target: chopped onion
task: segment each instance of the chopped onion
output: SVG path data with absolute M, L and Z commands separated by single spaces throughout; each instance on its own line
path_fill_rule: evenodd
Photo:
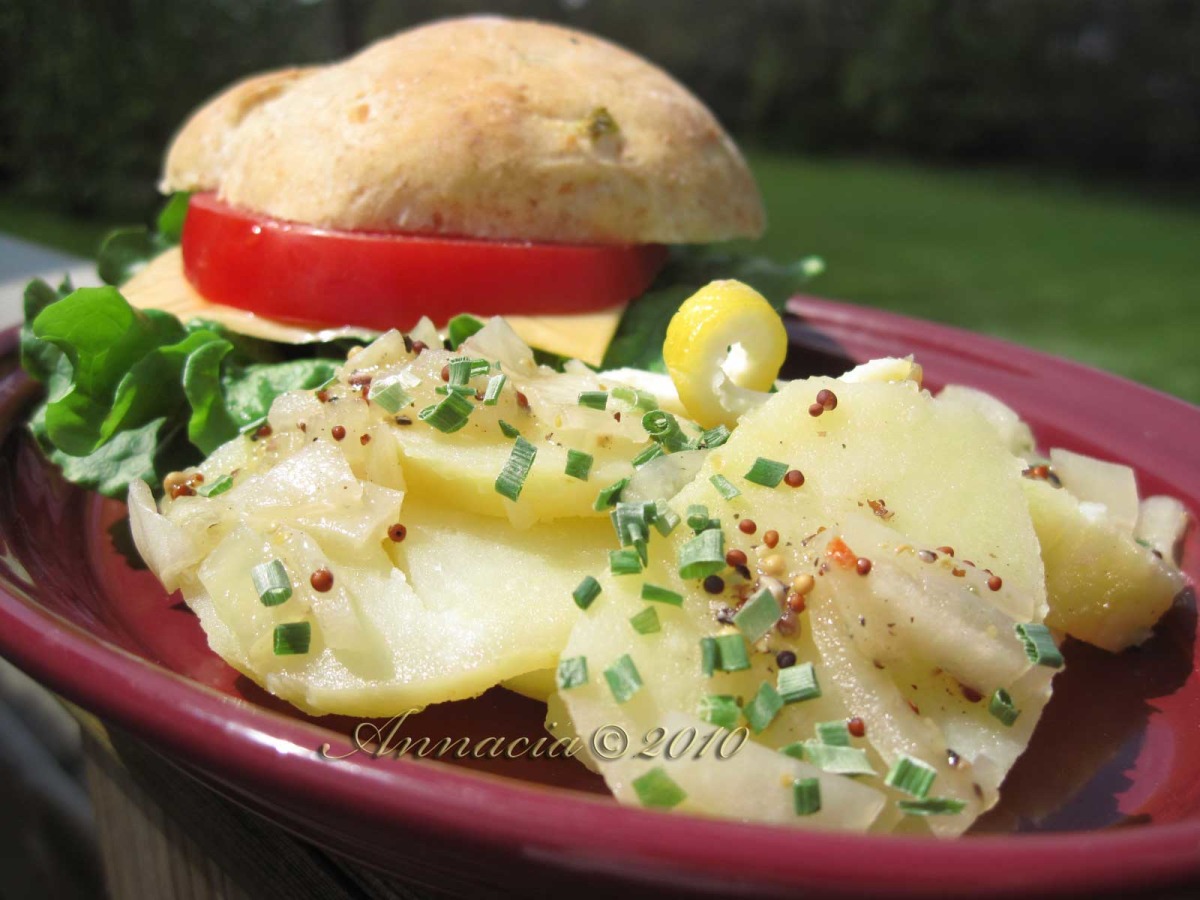
M 622 493 L 622 499 L 633 502 L 641 502 L 672 498 L 687 484 L 694 480 L 708 454 L 708 450 L 686 450 L 657 457 L 636 470 Z
M 1132 534 L 1139 517 L 1139 502 L 1135 476 L 1131 468 L 1056 448 L 1050 451 L 1051 463 L 1054 473 L 1070 493 L 1082 502 L 1104 504 L 1111 520 L 1127 533 Z

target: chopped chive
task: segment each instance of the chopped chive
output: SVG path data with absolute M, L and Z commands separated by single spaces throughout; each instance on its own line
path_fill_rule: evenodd
M 756 694 L 744 708 L 743 712 L 753 733 L 758 734 L 765 730 L 773 721 L 784 706 L 784 702 L 781 696 L 769 682 L 763 682 Z
M 725 567 L 724 548 L 724 534 L 719 528 L 703 531 L 691 539 L 680 549 L 678 559 L 678 572 L 681 577 L 687 579 L 700 579 L 720 571 Z
M 254 566 L 250 573 L 252 582 L 262 604 L 267 607 L 281 605 L 292 596 L 293 590 L 287 571 L 282 561 L 274 558 L 270 562 Z
M 779 670 L 777 678 L 777 688 L 785 703 L 801 702 L 821 697 L 821 690 L 813 663 L 806 662 L 788 668 Z
M 701 668 L 702 674 L 706 677 L 711 677 L 714 673 L 719 663 L 719 648 L 714 637 L 702 637 L 700 640 L 701 662 Z
M 648 525 L 655 513 L 655 505 L 653 501 L 632 502 L 618 501 L 610 515 L 616 534 L 621 546 L 631 546 L 638 540 L 645 540 Z
M 500 419 L 498 424 L 502 434 L 509 439 L 514 439 L 520 437 L 520 431 L 514 426 L 504 420 Z
M 637 574 L 642 571 L 641 559 L 636 549 L 622 549 L 609 552 L 610 573 L 614 575 L 624 575 Z
M 663 449 L 660 444 L 652 443 L 637 454 L 631 461 L 632 466 L 637 469 L 656 458 L 663 455 Z
M 815 730 L 818 741 L 823 745 L 846 747 L 851 746 L 851 738 L 848 726 L 844 720 L 816 723 Z
M 1062 667 L 1064 660 L 1049 630 L 1044 624 L 1033 623 L 1015 625 L 1014 628 L 1017 635 L 1023 642 L 1026 654 L 1031 662 L 1056 669 Z
M 709 695 L 701 699 L 699 714 L 701 719 L 707 722 L 729 730 L 736 729 L 742 716 L 741 708 L 736 698 L 731 695 Z
M 730 430 L 724 425 L 718 425 L 713 428 L 705 431 L 700 435 L 698 444 L 702 448 L 706 448 L 710 449 L 718 447 L 724 444 L 730 438 Z
M 630 618 L 630 622 L 634 630 L 641 635 L 645 635 L 661 631 L 661 624 L 658 615 L 657 610 L 653 607 L 648 606 Z
M 589 678 L 586 657 L 565 658 L 560 660 L 556 672 L 556 683 L 559 690 L 568 690 L 586 684 Z
M 485 390 L 483 402 L 485 406 L 493 406 L 497 404 L 499 399 L 500 394 L 506 384 L 507 378 L 503 373 L 498 373 L 490 377 Z
M 578 398 L 578 405 L 594 409 L 604 411 L 607 405 L 608 395 L 607 391 L 584 391 L 579 393 Z
M 572 593 L 574 601 L 581 610 L 587 610 L 600 594 L 602 589 L 597 579 L 589 575 L 584 578 Z
M 593 509 L 597 511 L 601 511 L 615 505 L 619 500 L 622 492 L 629 482 L 629 477 L 625 477 L 614 483 L 602 489 L 599 493 L 593 505 Z
M 897 800 L 897 807 L 906 814 L 926 816 L 931 815 L 957 814 L 962 812 L 966 805 L 964 801 L 952 798 L 926 798 L 917 800 Z
M 709 517 L 708 507 L 698 504 L 693 504 L 688 506 L 687 513 L 687 523 L 695 532 L 699 533 L 711 529 L 720 527 L 720 521 Z
M 919 799 L 925 799 L 937 775 L 936 769 L 923 761 L 903 754 L 894 764 L 884 778 L 885 784 Z
M 789 468 L 786 463 L 770 460 L 759 456 L 750 469 L 744 476 L 745 480 L 767 487 L 773 488 L 778 486 Z
M 477 390 L 469 385 L 448 385 L 439 386 L 435 388 L 435 393 L 441 395 L 456 394 L 468 398 L 473 398 Z
M 631 782 L 642 807 L 668 809 L 676 806 L 685 800 L 687 796 L 681 787 L 670 777 L 661 765 L 648 771 Z
M 685 448 L 688 442 L 686 437 L 683 433 L 676 418 L 669 413 L 658 409 L 645 413 L 642 419 L 643 428 L 651 438 L 668 452 L 675 452 Z
M 655 511 L 654 526 L 663 537 L 668 537 L 680 523 L 681 519 L 679 515 L 670 508 L 664 500 L 657 500 L 655 504 Z
M 368 400 L 376 404 L 388 412 L 394 414 L 412 403 L 414 399 L 406 389 L 399 375 L 372 380 L 367 396 Z
M 631 407 L 651 411 L 658 408 L 657 400 L 653 395 L 636 389 L 624 386 L 616 386 L 611 391 L 613 398 L 627 404 Z
M 678 607 L 682 606 L 683 598 L 681 594 L 653 584 L 643 583 L 641 591 L 641 599 L 652 602 L 663 603 L 669 605 Z
M 733 623 L 752 644 L 770 631 L 783 614 L 779 604 L 769 589 L 763 588 L 746 602 L 733 618 Z
M 517 437 L 505 466 L 495 481 L 494 485 L 496 492 L 514 502 L 518 500 L 537 453 L 536 447 L 522 437 Z
M 1004 688 L 997 688 L 990 697 L 988 712 L 1006 726 L 1012 726 L 1021 713 L 1014 705 L 1011 695 Z
M 718 474 L 710 477 L 710 482 L 722 497 L 728 501 L 740 495 L 741 491 L 722 475 Z
M 444 433 L 453 433 L 465 426 L 467 420 L 474 408 L 472 403 L 465 397 L 456 393 L 449 393 L 444 399 L 433 405 L 425 407 L 418 414 L 418 418 Z
M 587 482 L 594 460 L 593 456 L 585 452 L 569 449 L 567 455 L 565 474 L 569 476 Z
M 740 634 L 733 634 L 718 635 L 714 640 L 716 653 L 716 668 L 726 672 L 731 672 L 749 669 L 751 665 L 744 640 Z
M 287 655 L 303 655 L 309 652 L 311 640 L 311 624 L 305 620 L 299 622 L 283 623 L 275 626 L 273 634 L 273 647 L 274 655 L 280 656 Z
M 471 378 L 485 374 L 491 369 L 490 363 L 486 360 L 463 357 L 457 357 L 448 362 L 448 385 L 453 386 L 462 386 L 467 384 Z
M 801 816 L 813 815 L 821 810 L 821 803 L 820 780 L 814 777 L 796 779 L 793 783 L 793 804 L 796 815 Z
M 625 654 L 603 672 L 614 699 L 619 703 L 625 703 L 639 691 L 643 685 L 643 681 L 630 655 Z
M 224 493 L 233 487 L 233 478 L 228 474 L 223 474 L 211 482 L 200 486 L 196 490 L 199 495 L 206 497 L 214 497 Z
M 865 751 L 858 748 L 824 744 L 816 741 L 801 742 L 803 759 L 816 767 L 832 774 L 853 775 L 876 775 L 875 769 L 871 765 Z

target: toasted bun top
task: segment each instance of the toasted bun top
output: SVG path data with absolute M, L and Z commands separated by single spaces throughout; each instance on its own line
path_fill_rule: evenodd
M 699 243 L 760 234 L 765 221 L 756 185 L 735 145 L 706 108 L 675 80 L 643 59 L 597 37 L 553 25 L 491 17 L 473 17 L 439 22 L 395 35 L 342 62 L 324 67 L 271 72 L 237 83 L 202 107 L 187 121 L 169 150 L 162 186 L 166 190 L 215 190 L 223 201 L 281 219 L 340 229 L 410 232 L 583 243 Z

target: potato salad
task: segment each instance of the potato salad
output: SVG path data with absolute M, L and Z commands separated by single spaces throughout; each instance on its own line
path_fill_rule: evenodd
M 1114 652 L 1143 641 L 1185 584 L 1173 553 L 1188 520 L 1177 500 L 1139 497 L 1132 470 L 1055 448 L 1043 457 L 1017 414 L 990 395 L 957 385 L 931 395 L 913 359 L 876 359 L 839 376 L 777 381 L 788 341 L 778 314 L 748 286 L 715 281 L 681 306 L 666 332 L 666 375 L 633 369 L 596 371 L 576 361 L 552 370 L 498 317 L 450 351 L 430 322 L 355 349 L 328 384 L 277 396 L 264 423 L 217 448 L 201 465 L 168 476 L 161 499 L 139 480 L 128 496 L 138 550 L 167 589 L 182 591 L 215 652 L 266 689 L 309 713 L 388 717 L 505 685 L 545 701 L 555 735 L 588 737 L 615 725 L 632 734 L 660 732 L 671 744 L 652 758 L 584 751 L 579 760 L 601 773 L 619 802 L 796 827 L 959 835 L 997 801 L 1006 773 L 1027 746 L 1050 697 L 1067 635 Z

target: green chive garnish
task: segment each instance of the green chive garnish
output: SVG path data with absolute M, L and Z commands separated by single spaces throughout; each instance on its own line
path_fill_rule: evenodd
M 678 607 L 682 605 L 683 599 L 682 595 L 678 593 L 656 585 L 644 583 L 641 590 L 641 598 L 647 601 L 661 603 Z
M 612 397 L 632 407 L 650 411 L 658 408 L 658 403 L 653 395 L 636 389 L 624 386 L 618 386 L 611 390 Z
M 450 360 L 448 364 L 448 384 L 452 386 L 459 386 L 466 385 L 471 378 L 485 374 L 490 370 L 490 364 L 487 360 L 459 357 Z
M 788 470 L 788 464 L 771 460 L 762 457 L 758 457 L 748 472 L 744 476 L 745 480 L 770 488 L 777 487 Z
M 572 593 L 574 601 L 578 607 L 582 610 L 588 609 L 600 594 L 602 589 L 599 583 L 594 577 L 589 575 L 585 577 Z
M 636 549 L 623 549 L 609 551 L 610 572 L 614 575 L 624 575 L 637 574 L 642 571 L 641 557 Z
M 643 682 L 639 673 L 630 655 L 625 654 L 603 672 L 614 699 L 619 703 L 625 703 L 641 689 Z
M 506 383 L 507 377 L 502 373 L 498 373 L 490 377 L 485 390 L 483 403 L 487 406 L 493 406 L 497 404 L 500 394 Z
M 607 407 L 608 393 L 605 391 L 583 391 L 578 396 L 578 405 L 602 411 Z
M 661 765 L 650 770 L 632 781 L 632 785 L 643 807 L 668 809 L 676 806 L 685 800 L 687 795 L 679 785 L 670 777 Z
M 536 447 L 522 437 L 517 437 L 504 468 L 494 483 L 496 492 L 513 501 L 517 501 L 523 488 L 524 483 L 533 464 L 537 451 Z
M 679 515 L 670 508 L 663 499 L 655 502 L 655 511 L 654 526 L 663 537 L 668 537 L 680 523 L 681 519 Z
M 730 438 L 730 431 L 725 425 L 718 425 L 711 429 L 705 431 L 701 434 L 698 442 L 700 447 L 710 449 L 718 447 L 724 444 Z
M 851 746 L 851 736 L 846 722 L 841 720 L 817 723 L 815 729 L 817 740 L 823 745 L 846 747 Z
M 872 775 L 877 774 L 868 759 L 867 754 L 859 748 L 823 744 L 815 741 L 806 741 L 796 745 L 791 745 L 783 750 L 790 755 L 796 755 L 793 749 L 798 746 L 801 750 L 803 759 L 816 767 L 832 774 L 853 775 Z
M 564 658 L 559 661 L 556 674 L 556 683 L 559 690 L 568 690 L 586 684 L 588 680 L 588 671 L 586 657 Z
M 744 708 L 743 712 L 752 731 L 756 734 L 760 733 L 768 727 L 785 705 L 783 699 L 773 686 L 767 682 L 763 682 L 756 694 Z
M 886 775 L 884 780 L 885 784 L 919 799 L 925 799 L 937 775 L 936 768 L 918 759 L 905 755 L 899 758 Z
M 284 564 L 278 559 L 274 559 L 268 563 L 257 565 L 253 567 L 250 574 L 253 585 L 261 603 L 265 606 L 277 606 L 287 601 L 292 595 L 293 591 L 291 583 Z
M 594 460 L 593 455 L 584 452 L 568 449 L 565 473 L 569 476 L 587 482 Z
M 628 484 L 630 479 L 626 477 L 602 489 L 599 493 L 593 505 L 594 510 L 601 511 L 613 506 L 619 501 L 621 493 Z
M 736 698 L 731 695 L 708 695 L 701 700 L 699 714 L 701 719 L 711 724 L 731 730 L 735 729 L 740 721 L 742 714 L 741 708 Z
M 719 528 L 714 528 L 702 532 L 691 539 L 680 550 L 678 560 L 678 574 L 685 579 L 700 579 L 721 571 L 725 566 L 724 538 L 723 533 Z
M 796 815 L 803 816 L 813 815 L 821 810 L 821 796 L 819 779 L 812 777 L 796 779 L 793 783 L 793 796 L 794 808 Z
M 763 588 L 746 602 L 734 617 L 733 623 L 752 644 L 770 631 L 783 614 L 778 602 L 770 590 Z
M 988 709 L 990 714 L 1006 726 L 1012 726 L 1021 713 L 1015 706 L 1011 696 L 1004 688 L 997 688 L 991 696 Z
M 228 491 L 233 485 L 233 478 L 228 474 L 223 474 L 210 483 L 203 484 L 196 489 L 198 494 L 205 497 L 215 497 Z
M 687 523 L 696 533 L 719 527 L 721 522 L 710 517 L 707 506 L 697 504 L 688 505 L 687 514 Z
M 465 426 L 474 406 L 465 396 L 452 392 L 436 404 L 424 408 L 418 414 L 418 418 L 440 431 L 444 433 L 453 433 Z
M 502 434 L 509 439 L 514 439 L 520 437 L 520 432 L 516 427 L 501 419 L 498 424 Z
M 777 679 L 777 688 L 785 703 L 802 702 L 820 697 L 822 692 L 817 678 L 814 665 L 810 662 L 805 662 L 779 671 Z
M 654 459 L 663 455 L 664 451 L 661 445 L 652 443 L 637 454 L 631 461 L 632 466 L 637 469 Z
M 380 379 L 373 379 L 366 398 L 390 413 L 395 414 L 401 409 L 411 404 L 414 399 L 406 389 L 401 376 L 393 376 Z
M 273 634 L 273 646 L 274 654 L 278 656 L 289 655 L 303 655 L 309 652 L 311 637 L 311 624 L 306 621 L 301 621 L 276 625 Z
M 750 662 L 744 640 L 740 634 L 725 634 L 714 638 L 716 653 L 716 668 L 726 672 L 740 671 L 750 668 Z
M 1024 644 L 1026 654 L 1031 661 L 1037 664 L 1057 669 L 1062 667 L 1064 660 L 1049 630 L 1045 625 L 1036 623 L 1014 625 L 1015 632 Z
M 473 398 L 476 392 L 474 388 L 469 385 L 450 385 L 448 384 L 439 386 L 435 388 L 435 393 L 440 395 L 457 394 L 466 398 Z
M 722 497 L 728 501 L 740 495 L 741 491 L 722 475 L 718 474 L 710 477 L 710 482 Z
M 700 639 L 701 661 L 701 666 L 702 674 L 706 677 L 711 677 L 714 673 L 720 661 L 719 656 L 719 649 L 715 638 L 711 637 L 704 637 Z
M 951 798 L 925 798 L 918 800 L 899 800 L 896 805 L 904 814 L 925 816 L 932 815 L 957 814 L 962 812 L 966 805 L 964 801 Z
M 642 419 L 643 428 L 654 441 L 662 445 L 665 451 L 674 452 L 685 448 L 688 442 L 680 427 L 676 418 L 671 414 L 661 410 L 654 410 L 645 414 Z
M 629 621 L 636 632 L 643 635 L 654 633 L 661 631 L 661 625 L 657 611 L 654 607 L 646 607 L 643 610 L 631 617 Z

